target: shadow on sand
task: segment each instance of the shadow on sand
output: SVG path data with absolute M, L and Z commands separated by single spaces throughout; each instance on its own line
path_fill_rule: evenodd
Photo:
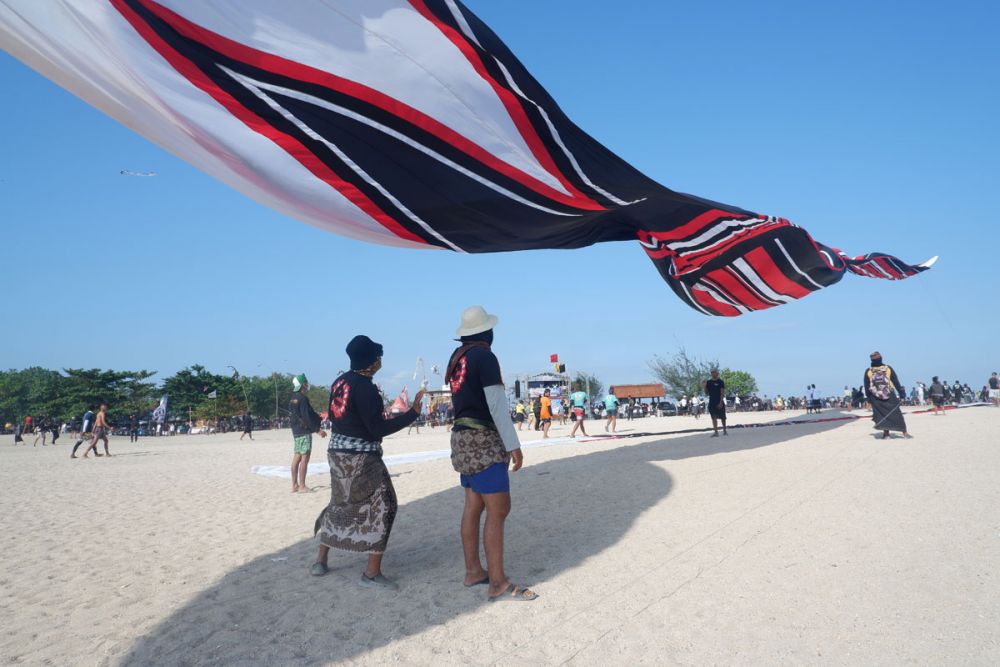
M 331 552 L 331 572 L 324 578 L 309 577 L 308 568 L 315 558 L 316 541 L 308 538 L 256 559 L 232 571 L 168 617 L 133 646 L 121 663 L 127 665 L 283 664 L 316 665 L 352 657 L 481 609 L 486 603 L 484 586 L 466 590 L 460 582 L 464 572 L 458 530 L 463 495 L 456 483 L 456 487 L 401 505 L 383 569 L 402 585 L 396 595 L 356 586 L 365 557 Z M 617 543 L 642 513 L 670 494 L 674 481 L 658 462 L 766 447 L 789 439 L 834 429 L 846 421 L 736 430 L 730 437 L 711 438 L 702 433 L 529 465 L 513 477 L 514 506 L 507 533 L 507 567 L 510 577 L 539 587 L 544 605 L 544 582 Z M 315 517 L 311 512 L 295 519 L 310 527 Z

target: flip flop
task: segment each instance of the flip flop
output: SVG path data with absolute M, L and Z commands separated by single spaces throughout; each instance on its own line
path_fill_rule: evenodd
M 316 562 L 311 566 L 310 571 L 311 576 L 323 576 L 327 574 L 329 570 L 327 563 Z
M 474 582 L 470 584 L 462 584 L 466 587 L 469 588 L 489 583 L 489 577 L 487 572 L 486 575 L 480 580 Z
M 488 596 L 488 602 L 509 601 L 532 601 L 538 598 L 538 594 L 521 585 L 510 583 L 502 593 L 496 596 Z

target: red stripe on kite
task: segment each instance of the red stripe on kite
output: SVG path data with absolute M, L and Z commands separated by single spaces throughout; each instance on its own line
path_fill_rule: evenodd
M 763 280 L 776 292 L 795 298 L 801 298 L 811 293 L 809 290 L 787 277 L 764 248 L 759 247 L 744 255 L 744 258 Z
M 439 19 L 427 6 L 423 0 L 408 0 L 415 10 L 434 25 L 458 48 L 482 79 L 490 85 L 504 106 L 534 156 L 544 168 L 562 184 L 574 197 L 592 206 L 575 205 L 580 208 L 605 210 L 602 206 L 574 186 L 558 167 L 541 140 L 514 93 L 498 82 L 489 74 L 474 47 L 463 35 Z
M 690 292 L 695 300 L 703 307 L 716 314 L 721 316 L 732 317 L 740 315 L 740 311 L 731 305 L 717 299 L 706 291 L 692 288 Z
M 586 210 L 606 210 L 600 204 L 581 194 L 576 197 L 567 195 L 497 157 L 469 139 L 439 121 L 399 100 L 360 83 L 272 54 L 258 50 L 222 36 L 192 22 L 153 0 L 136 0 L 184 36 L 203 44 L 226 56 L 264 70 L 304 82 L 319 85 L 366 102 L 420 128 L 492 169 L 517 182 L 538 194 L 563 205 Z M 112 0 L 117 7 L 119 0 Z
M 334 188 L 360 209 L 398 237 L 425 245 L 429 245 L 428 241 L 408 230 L 391 216 L 387 214 L 352 184 L 342 179 L 298 140 L 291 136 L 278 130 L 248 109 L 220 88 L 193 63 L 171 47 L 122 0 L 111 0 L 112 4 L 146 41 L 180 73 L 194 85 L 209 95 L 251 129 L 273 141 L 318 178 Z
M 738 302 L 742 305 L 753 310 L 762 310 L 772 307 L 776 304 L 770 302 L 764 301 L 748 288 L 738 279 L 729 273 L 728 267 L 709 272 L 705 277 L 716 282 Z

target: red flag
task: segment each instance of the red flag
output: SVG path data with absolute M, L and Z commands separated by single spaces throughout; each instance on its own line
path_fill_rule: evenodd
M 550 357 L 550 362 L 554 363 L 559 361 L 558 356 L 558 354 L 551 354 Z

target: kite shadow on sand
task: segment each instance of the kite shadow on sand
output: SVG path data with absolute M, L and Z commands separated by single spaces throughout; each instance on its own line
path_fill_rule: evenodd
M 134 644 L 121 665 L 281 664 L 310 666 L 349 659 L 404 637 L 415 635 L 462 615 L 485 612 L 485 587 L 463 588 L 461 581 L 464 572 L 458 530 L 463 494 L 457 486 L 401 505 L 383 569 L 402 585 L 396 595 L 356 586 L 365 557 L 331 553 L 331 572 L 324 578 L 309 577 L 308 570 L 316 555 L 316 540 L 308 538 L 244 564 L 184 605 Z M 830 430 L 846 423 L 841 421 L 756 429 L 740 429 L 727 438 L 710 438 L 706 432 L 529 465 L 514 476 L 514 507 L 507 533 L 507 567 L 509 576 L 537 587 L 544 596 L 545 582 L 619 542 L 639 515 L 669 495 L 674 484 L 671 474 L 655 463 L 765 447 L 793 438 Z M 314 516 L 312 507 L 294 519 L 310 529 Z

